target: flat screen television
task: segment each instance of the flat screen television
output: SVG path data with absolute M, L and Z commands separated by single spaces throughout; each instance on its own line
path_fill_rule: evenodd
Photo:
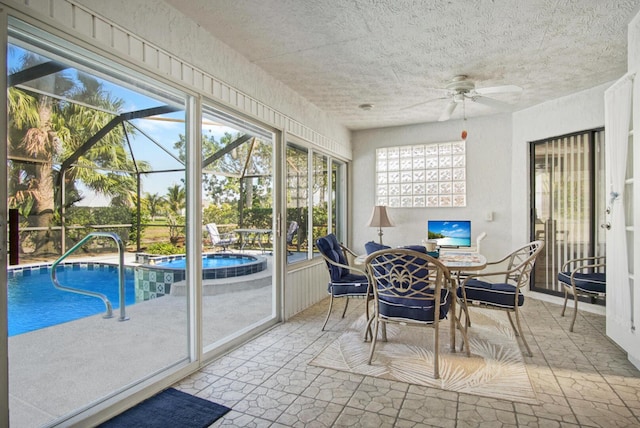
M 427 233 L 428 239 L 437 241 L 438 246 L 443 247 L 451 247 L 455 248 L 460 247 L 471 247 L 471 221 L 465 220 L 428 220 L 427 229 Z

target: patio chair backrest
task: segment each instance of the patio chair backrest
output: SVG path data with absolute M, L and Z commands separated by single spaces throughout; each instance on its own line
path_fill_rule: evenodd
M 221 240 L 221 237 L 216 224 L 214 223 L 208 223 L 210 224 L 206 224 L 206 227 L 211 239 L 211 244 L 214 245 L 218 244 Z
M 544 243 L 541 241 L 533 241 L 511 253 L 508 257 L 507 273 L 505 278 L 505 282 L 513 281 L 518 288 L 522 288 L 529 285 L 530 274 L 533 269 L 537 257 L 544 247 Z
M 344 276 L 349 274 L 349 269 L 342 266 L 348 266 L 348 260 L 344 251 L 334 234 L 330 234 L 320 238 L 316 242 L 316 246 L 323 257 L 324 258 L 330 273 L 331 281 L 339 281 Z M 328 260 L 340 265 L 331 264 Z
M 291 244 L 295 235 L 299 228 L 299 224 L 295 221 L 291 221 L 287 232 L 286 239 L 287 244 Z
M 428 302 L 440 301 L 444 305 L 448 299 L 448 289 L 451 279 L 448 269 L 437 260 L 424 253 L 407 249 L 395 249 L 391 248 L 376 252 L 367 258 L 367 266 L 369 274 L 374 283 L 373 288 L 376 301 L 394 306 L 394 311 L 399 312 L 401 307 L 413 308 L 420 307 L 433 311 L 437 311 L 440 320 L 446 315 L 447 305 L 436 309 L 437 304 Z M 410 320 L 413 309 L 408 309 L 406 315 Z M 427 319 L 421 319 L 424 323 Z M 434 313 L 429 315 L 433 317 Z

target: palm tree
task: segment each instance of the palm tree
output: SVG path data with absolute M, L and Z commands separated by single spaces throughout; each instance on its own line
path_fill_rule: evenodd
M 166 199 L 167 203 L 167 207 L 172 214 L 181 215 L 184 208 L 186 204 L 186 193 L 185 188 L 178 184 L 175 184 L 167 189 L 167 194 Z
M 26 214 L 29 226 L 39 228 L 32 236 L 37 251 L 48 253 L 55 253 L 55 244 L 49 229 L 58 219 L 57 204 L 61 199 L 56 197 L 58 179 L 54 165 L 58 164 L 76 151 L 111 120 L 123 106 L 124 102 L 105 91 L 101 82 L 87 74 L 67 70 L 36 79 L 29 83 L 39 91 L 32 92 L 14 87 L 9 88 L 9 136 L 8 147 L 10 160 L 9 167 L 9 207 L 17 207 L 29 202 L 33 208 Z M 129 206 L 135 193 L 136 182 L 132 174 L 125 172 L 135 170 L 133 162 L 124 147 L 125 127 L 115 127 L 71 166 L 65 173 L 65 205 L 69 206 L 83 198 L 75 184 L 80 181 L 93 191 L 110 196 L 117 196 L 120 203 Z M 21 70 L 42 62 L 43 58 L 25 51 L 20 66 Z M 53 93 L 60 95 L 60 99 L 47 96 L 42 93 Z M 149 166 L 143 164 L 138 166 L 142 171 Z
M 186 203 L 186 193 L 184 187 L 178 184 L 176 184 L 168 188 L 168 192 L 166 198 L 166 202 L 169 212 L 177 216 L 182 215 L 182 211 L 185 207 Z
M 15 161 L 10 165 L 15 168 L 11 172 L 12 184 L 16 186 L 10 189 L 9 205 L 16 207 L 28 201 L 32 207 L 28 218 L 30 226 L 41 228 L 34 236 L 35 248 L 41 248 L 48 252 L 53 252 L 53 244 L 46 229 L 50 227 L 53 221 L 55 204 L 54 199 L 54 190 L 53 164 L 60 152 L 60 135 L 69 135 L 64 128 L 55 129 L 53 125 L 54 117 L 57 113 L 57 106 L 53 98 L 36 94 L 32 95 L 13 87 L 9 91 L 9 153 L 13 159 L 23 158 L 30 159 L 30 163 L 22 162 L 19 167 Z M 69 79 L 61 73 L 56 73 L 38 79 L 32 83 L 35 88 L 44 92 L 66 93 L 73 85 Z M 22 69 L 38 63 L 38 57 L 28 53 L 22 58 Z
M 168 192 L 166 198 L 166 205 L 168 209 L 167 218 L 169 223 L 170 241 L 175 245 L 181 237 L 184 229 L 184 216 L 181 214 L 186 205 L 186 191 L 181 185 L 177 184 L 168 188 Z
M 82 182 L 93 191 L 112 197 L 112 205 L 132 207 L 136 186 L 136 181 L 132 171 L 139 170 L 144 171 L 149 169 L 148 163 L 139 161 L 135 163 L 125 148 L 125 131 L 131 137 L 135 132 L 132 127 L 116 126 L 90 149 L 81 155 L 74 165 L 64 172 L 67 183 Z M 70 98 L 98 108 L 91 109 L 75 103 L 65 103 L 58 118 L 63 122 L 59 125 L 69 129 L 69 136 L 65 141 L 63 159 L 67 158 L 105 126 L 114 118 L 114 114 L 107 113 L 107 111 L 119 112 L 124 104 L 124 100 L 116 98 L 104 90 L 102 83 L 83 73 L 78 73 L 77 78 L 80 83 L 71 90 Z
M 166 202 L 165 198 L 161 196 L 157 193 L 151 194 L 146 192 L 145 197 L 145 202 L 153 221 L 159 213 L 162 207 Z

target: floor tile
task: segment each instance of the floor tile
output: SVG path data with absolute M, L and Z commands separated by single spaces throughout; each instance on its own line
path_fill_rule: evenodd
M 276 421 L 287 426 L 303 428 L 328 427 L 332 426 L 340 414 L 343 408 L 341 405 L 311 398 L 301 396 L 296 399 Z
M 351 302 L 345 318 L 340 318 L 342 306 L 336 307 L 325 332 L 320 330 L 328 307 L 327 298 L 253 340 L 208 364 L 200 370 L 177 383 L 174 387 L 233 408 L 212 427 L 448 427 L 617 427 L 640 426 L 640 372 L 628 361 L 624 352 L 605 336 L 605 317 L 593 314 L 579 314 L 574 333 L 568 331 L 570 318 L 560 316 L 561 306 L 529 298 L 523 309 L 523 326 L 534 355 L 523 357 L 536 397 L 535 403 L 526 403 L 448 391 L 312 366 L 310 362 L 364 312 L 364 301 Z

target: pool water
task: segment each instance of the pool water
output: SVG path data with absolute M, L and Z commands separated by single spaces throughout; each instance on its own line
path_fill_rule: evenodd
M 8 333 L 10 337 L 16 335 L 106 312 L 105 305 L 101 299 L 56 289 L 53 284 L 50 277 L 50 269 L 28 270 L 22 275 L 11 275 L 8 280 Z M 118 271 L 116 267 L 107 266 L 97 270 L 61 268 L 57 270 L 57 278 L 61 285 L 98 292 L 105 294 L 110 301 L 114 311 L 114 318 L 119 317 L 115 310 L 119 307 L 119 296 Z M 125 305 L 135 304 L 134 273 L 128 268 L 125 272 Z
M 205 256 L 202 260 L 202 269 L 213 269 L 239 265 L 249 263 L 256 262 L 256 257 L 247 257 L 239 256 L 229 257 Z M 174 260 L 156 263 L 156 266 L 180 269 L 186 269 L 186 258 L 180 258 Z

